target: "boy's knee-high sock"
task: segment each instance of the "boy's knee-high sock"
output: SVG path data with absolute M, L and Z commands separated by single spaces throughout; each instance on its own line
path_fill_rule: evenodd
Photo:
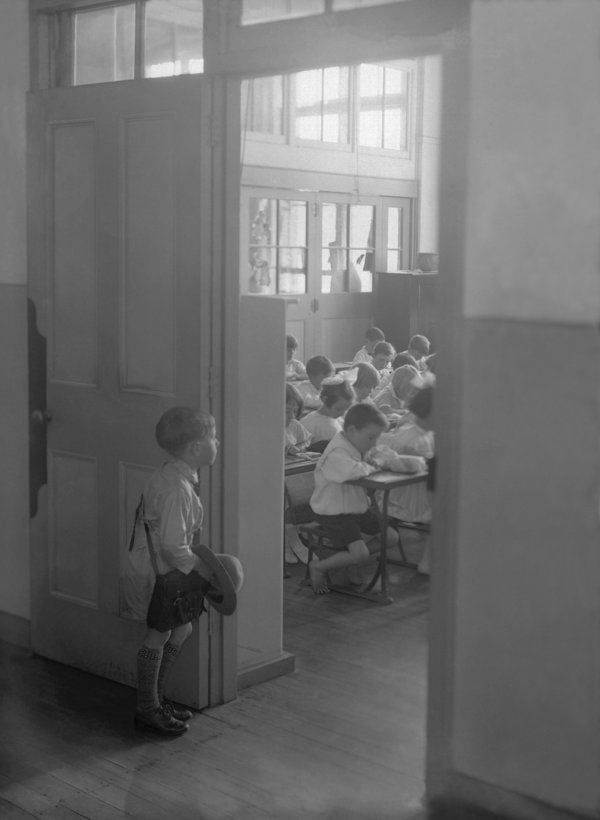
M 157 685 L 157 690 L 159 702 L 163 701 L 166 681 L 174 663 L 178 656 L 181 649 L 181 645 L 173 644 L 168 640 L 163 649 L 162 661 L 160 666 Z
M 137 674 L 138 678 L 137 705 L 138 709 L 142 711 L 153 709 L 158 707 L 160 702 L 158 696 L 158 681 L 163 651 L 160 649 L 151 648 L 144 645 L 139 650 L 137 656 Z

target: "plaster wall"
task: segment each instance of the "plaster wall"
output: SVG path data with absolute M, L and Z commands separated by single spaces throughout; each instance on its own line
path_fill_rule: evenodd
M 504 793 L 536 800 L 536 818 L 543 804 L 586 817 L 596 816 L 600 802 L 600 642 L 599 500 L 600 496 L 600 336 L 600 248 L 597 235 L 600 222 L 600 98 L 598 94 L 600 6 L 593 0 L 562 3 L 549 0 L 477 0 L 472 5 L 470 44 L 470 109 L 467 193 L 468 205 L 459 369 L 463 387 L 459 420 L 460 452 L 456 469 L 457 523 L 455 551 L 455 617 L 451 667 L 453 695 L 448 720 L 452 771 Z
M 285 345 L 273 344 L 273 340 L 285 338 L 285 303 L 283 299 L 247 295 L 241 297 L 239 329 L 239 394 L 243 407 L 239 415 L 238 478 L 238 503 L 239 557 L 244 567 L 245 578 L 238 609 L 238 673 L 278 661 L 282 656 L 283 540 L 283 462 L 284 392 L 281 379 L 275 376 L 285 370 Z
M 26 93 L 29 84 L 28 65 L 28 3 L 24 0 L 0 0 L 0 166 L 0 382 L 2 386 L 2 400 L 0 404 L 0 449 L 3 465 L 0 481 L 0 616 L 14 616 L 25 619 L 29 618 L 28 439 L 26 268 Z

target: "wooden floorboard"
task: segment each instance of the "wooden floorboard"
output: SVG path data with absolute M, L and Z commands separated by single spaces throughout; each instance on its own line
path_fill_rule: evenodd
M 424 786 L 428 580 L 409 569 L 390 566 L 392 605 L 384 606 L 335 594 L 318 597 L 300 583 L 304 567 L 296 566 L 284 583 L 284 648 L 296 656 L 295 672 L 242 691 L 234 702 L 195 715 L 189 733 L 174 739 L 136 733 L 131 722 L 136 695 L 131 689 L 31 655 L 21 648 L 0 643 L 0 818 L 55 820 L 137 818 L 144 820 L 293 820 L 297 818 L 393 820 L 422 820 L 426 815 L 420 804 Z

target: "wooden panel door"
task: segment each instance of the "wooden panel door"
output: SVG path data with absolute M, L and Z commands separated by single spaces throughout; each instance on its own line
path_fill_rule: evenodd
M 211 190 L 210 87 L 206 78 L 196 76 L 49 90 L 29 96 L 30 167 L 29 171 L 30 287 L 40 331 L 47 339 L 47 484 L 39 490 L 37 511 L 31 525 L 31 629 L 33 650 L 40 655 L 128 684 L 135 684 L 135 657 L 145 626 L 127 617 L 121 582 L 124 549 L 139 494 L 150 472 L 165 458 L 154 442 L 154 427 L 161 413 L 171 405 L 190 404 L 210 408 L 211 316 L 218 312 L 211 300 Z M 209 640 L 205 616 L 186 645 L 172 696 L 199 708 L 208 703 Z M 201 478 L 205 499 L 211 489 L 208 470 Z M 205 523 L 204 536 L 210 541 L 211 520 Z

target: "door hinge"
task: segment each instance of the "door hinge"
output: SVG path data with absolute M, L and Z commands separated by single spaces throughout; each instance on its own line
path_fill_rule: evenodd
M 319 204 L 313 201 L 312 206 L 312 216 L 316 218 L 319 214 Z

